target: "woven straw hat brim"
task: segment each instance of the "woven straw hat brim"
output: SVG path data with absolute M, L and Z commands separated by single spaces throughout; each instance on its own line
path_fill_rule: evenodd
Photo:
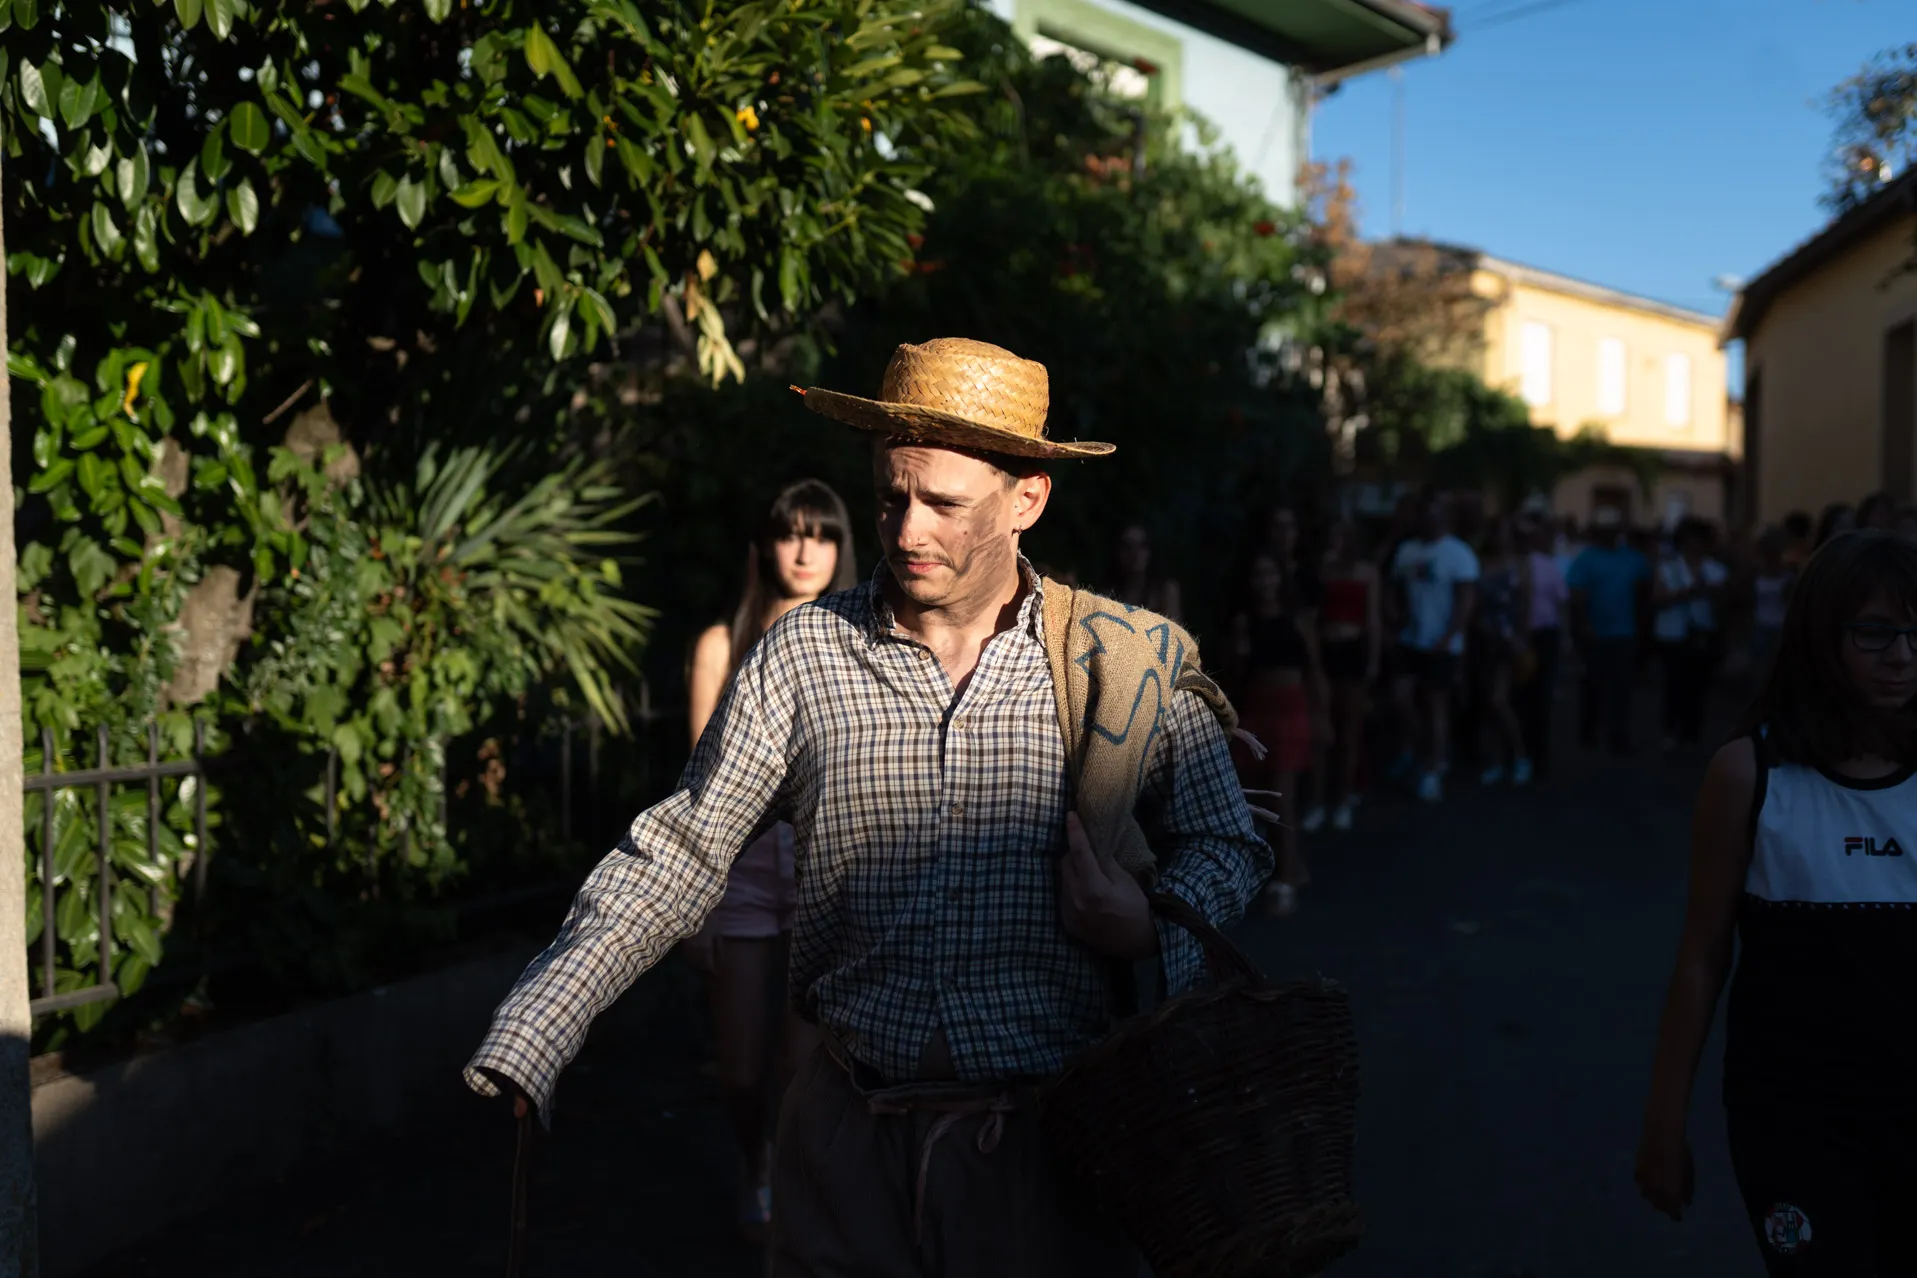
M 1036 458 L 1082 458 L 1108 455 L 1115 451 L 1115 444 L 1092 441 L 1067 442 L 1026 436 L 980 424 L 956 415 L 914 405 L 871 400 L 819 388 L 808 388 L 802 393 L 807 408 L 855 427 L 916 441 L 996 454 Z

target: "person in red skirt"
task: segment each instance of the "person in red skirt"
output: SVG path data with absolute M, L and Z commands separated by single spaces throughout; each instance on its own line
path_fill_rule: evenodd
M 1277 872 L 1261 892 L 1260 905 L 1267 913 L 1283 916 L 1296 912 L 1299 891 L 1308 881 L 1308 871 L 1298 847 L 1295 794 L 1300 774 L 1310 765 L 1313 739 L 1313 704 L 1327 705 L 1328 691 L 1317 642 L 1317 625 L 1310 609 L 1300 609 L 1293 600 L 1284 571 L 1274 554 L 1261 552 L 1252 557 L 1245 581 L 1245 604 L 1232 623 L 1230 667 L 1238 693 L 1241 725 L 1264 745 L 1268 754 L 1258 761 L 1241 744 L 1233 749 L 1246 789 L 1275 792 L 1275 809 L 1281 820 L 1276 830 Z

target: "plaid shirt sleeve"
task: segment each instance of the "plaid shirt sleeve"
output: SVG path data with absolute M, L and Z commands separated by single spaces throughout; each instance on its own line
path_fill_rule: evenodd
M 1240 917 L 1274 869 L 1274 853 L 1257 833 L 1230 755 L 1228 738 L 1212 712 L 1196 695 L 1185 691 L 1174 698 L 1167 717 L 1167 735 L 1142 792 L 1141 823 L 1163 869 L 1156 887 L 1191 904 L 1209 921 L 1221 928 Z M 1198 942 L 1180 926 L 1160 920 L 1157 924 L 1167 996 L 1189 990 L 1206 974 L 1205 960 Z
M 777 626 L 749 654 L 702 736 L 674 794 L 635 818 L 620 845 L 593 869 L 577 894 L 556 939 L 529 965 L 495 1013 L 489 1033 L 463 1073 L 468 1085 L 485 1096 L 499 1095 L 502 1080 L 515 1084 L 536 1102 L 547 1126 L 558 1076 L 580 1049 L 592 1021 L 677 942 L 693 934 L 722 897 L 732 860 L 777 807 L 789 764 L 786 750 L 795 717 L 788 666 L 792 645 L 779 643 Z

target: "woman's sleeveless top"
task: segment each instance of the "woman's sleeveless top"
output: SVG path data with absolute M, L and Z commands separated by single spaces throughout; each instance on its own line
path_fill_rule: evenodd
M 1738 918 L 1740 953 L 1727 1011 L 1724 1088 L 1727 1103 L 1870 1111 L 1917 1110 L 1917 769 L 1873 781 L 1858 781 L 1802 765 L 1765 762 L 1769 747 L 1760 739 L 1752 856 Z
M 1365 626 L 1369 618 L 1369 581 L 1361 578 L 1324 580 L 1323 585 L 1323 601 L 1320 613 L 1320 623 L 1326 625 Z
M 1498 639 L 1510 639 L 1517 634 L 1519 595 L 1519 583 L 1515 567 L 1504 566 L 1482 571 L 1477 587 L 1477 600 L 1472 623 L 1481 634 Z

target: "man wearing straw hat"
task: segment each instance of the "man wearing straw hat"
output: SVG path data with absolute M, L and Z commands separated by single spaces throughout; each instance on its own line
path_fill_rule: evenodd
M 1060 630 L 1130 632 L 1140 609 L 1084 615 L 1062 587 L 1041 582 L 1020 553 L 1020 538 L 1043 514 L 1052 485 L 1045 462 L 1110 454 L 1112 445 L 1048 439 L 1045 368 L 979 341 L 944 339 L 897 349 L 875 401 L 817 389 L 804 392 L 807 407 L 871 433 L 883 561 L 867 584 L 793 610 L 747 656 L 671 797 L 645 812 L 583 885 L 558 937 L 514 985 L 465 1076 L 476 1090 L 533 1105 L 548 1123 L 555 1084 L 597 1015 L 676 942 L 693 934 L 722 895 L 730 861 L 763 825 L 784 818 L 797 830 L 799 903 L 791 959 L 791 997 L 829 1044 L 804 1065 L 784 1101 L 774 1167 L 772 1272 L 782 1277 L 1134 1278 L 1139 1260 L 1120 1229 L 1051 1169 L 1031 1105 L 1031 1089 L 1111 1028 L 1118 971 L 1155 955 L 1173 992 L 1198 979 L 1203 959 L 1189 935 L 1154 918 L 1136 869 L 1219 925 L 1239 915 L 1272 870 L 1227 752 L 1229 708 L 1198 672 L 1182 632 L 1160 626 L 1114 731 L 1100 700 L 1081 721 L 1064 714 L 1067 683 L 1118 658 L 1094 637 L 1067 663 Z M 1180 651 L 1161 669 L 1168 634 Z

